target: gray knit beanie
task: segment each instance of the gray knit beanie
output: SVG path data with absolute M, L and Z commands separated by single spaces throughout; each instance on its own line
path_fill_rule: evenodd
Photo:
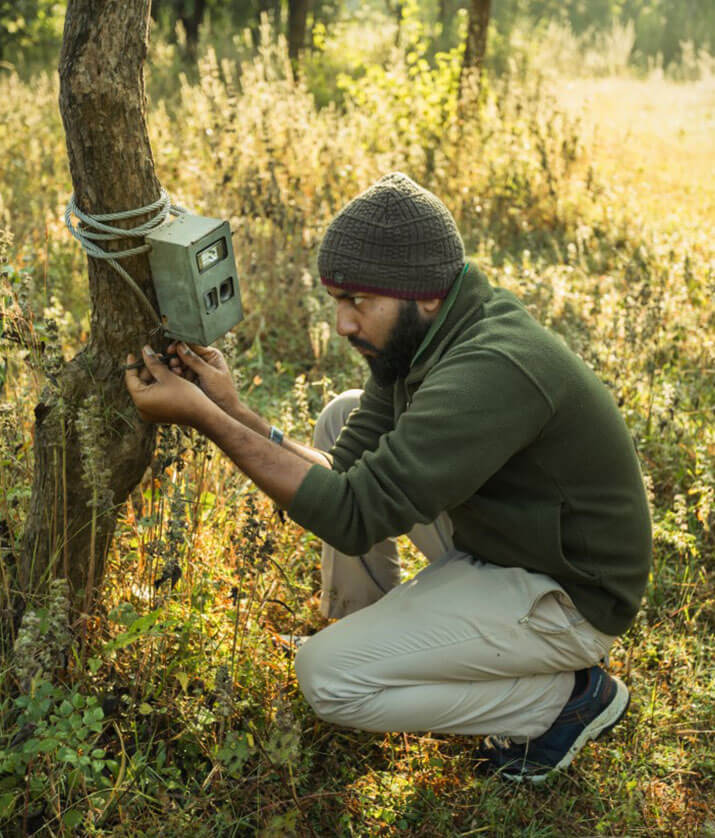
M 329 225 L 319 249 L 318 264 L 321 281 L 326 285 L 345 290 L 380 294 L 405 299 L 444 298 L 465 262 L 464 246 L 454 219 L 444 204 L 434 195 L 400 172 L 394 172 L 385 176 L 343 208 Z

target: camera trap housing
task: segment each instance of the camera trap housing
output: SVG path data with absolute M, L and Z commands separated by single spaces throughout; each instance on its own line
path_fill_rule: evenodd
M 226 333 L 243 319 L 243 312 L 229 224 L 219 219 L 183 213 L 145 236 L 146 242 L 150 244 L 149 261 L 165 336 L 203 345 L 208 345 Z

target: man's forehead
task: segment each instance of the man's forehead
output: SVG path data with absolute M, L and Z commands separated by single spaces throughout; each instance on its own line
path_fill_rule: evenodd
M 329 286 L 325 286 L 327 293 L 336 300 L 355 297 L 357 296 L 364 297 L 375 297 L 380 295 L 378 295 L 366 292 L 345 290 L 336 288 Z

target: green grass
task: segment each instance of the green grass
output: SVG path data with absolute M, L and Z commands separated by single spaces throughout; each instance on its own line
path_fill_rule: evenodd
M 318 630 L 319 546 L 318 539 L 285 520 L 210 445 L 174 431 L 164 435 L 152 471 L 123 507 L 97 611 L 85 624 L 86 646 L 72 648 L 61 666 L 29 685 L 11 659 L 4 661 L 0 721 L 0 830 L 5 834 L 149 836 L 282 835 L 696 836 L 713 833 L 713 533 L 712 186 L 702 142 L 712 118 L 712 88 L 703 83 L 674 86 L 660 81 L 557 79 L 548 93 L 527 76 L 492 81 L 490 96 L 461 126 L 451 121 L 452 80 L 446 69 L 432 75 L 407 56 L 388 79 L 378 68 L 360 89 L 359 106 L 346 88 L 343 110 L 316 107 L 308 90 L 281 79 L 279 50 L 235 70 L 204 57 L 198 84 L 180 82 L 162 103 L 155 94 L 148 117 L 160 179 L 180 203 L 231 219 L 248 320 L 223 346 L 246 402 L 299 438 L 309 439 L 315 415 L 332 394 L 361 383 L 364 371 L 333 333 L 330 303 L 311 277 L 316 245 L 333 211 L 384 171 L 401 167 L 441 195 L 453 211 L 471 250 L 492 281 L 520 293 L 540 320 L 564 336 L 613 389 L 638 446 L 652 504 L 655 538 L 653 574 L 637 621 L 614 648 L 610 666 L 632 689 L 632 710 L 611 737 L 585 750 L 570 771 L 539 789 L 513 787 L 475 773 L 467 737 L 361 734 L 317 721 L 301 696 L 289 661 L 274 648 L 271 632 Z M 4 173 L 0 225 L 9 232 L 2 295 L 6 320 L 25 323 L 46 350 L 40 357 L 6 337 L 2 341 L 2 458 L 0 504 L 4 551 L 17 549 L 27 507 L 32 460 L 31 410 L 44 383 L 42 360 L 55 350 L 69 357 L 86 340 L 87 318 L 83 257 L 61 225 L 61 207 L 70 190 L 53 80 L 38 78 L 27 84 L 6 75 L 0 78 L 0 166 Z M 63 646 L 61 599 L 36 603 L 37 623 L 26 639 L 38 649 Z M 445 97 L 406 121 L 399 118 L 415 109 L 410 84 L 416 73 Z M 420 568 L 422 559 L 403 541 L 406 576 Z M 182 571 L 176 583 L 155 584 L 167 567 Z M 3 571 L 6 597 L 13 580 Z

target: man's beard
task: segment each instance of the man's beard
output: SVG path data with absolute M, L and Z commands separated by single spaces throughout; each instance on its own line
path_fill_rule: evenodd
M 388 337 L 384 348 L 379 350 L 371 344 L 358 338 L 349 338 L 350 342 L 355 346 L 370 350 L 377 354 L 365 357 L 377 384 L 382 387 L 392 386 L 396 380 L 405 378 L 409 371 L 412 360 L 430 328 L 431 320 L 423 319 L 414 300 L 403 301 L 399 310 L 398 317 Z

